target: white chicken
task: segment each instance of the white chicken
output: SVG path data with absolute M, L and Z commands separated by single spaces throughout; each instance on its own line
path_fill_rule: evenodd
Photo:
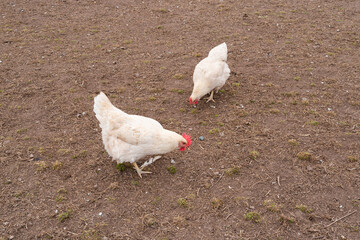
M 201 98 L 205 95 L 211 92 L 211 94 L 207 101 L 207 102 L 212 101 L 216 102 L 213 100 L 214 90 L 218 91 L 226 82 L 230 75 L 230 70 L 227 63 L 227 47 L 226 43 L 222 43 L 212 49 L 209 53 L 207 57 L 202 60 L 196 65 L 193 75 L 193 79 L 194 85 L 192 93 L 189 99 L 191 105 L 195 104 L 196 105 Z
M 102 129 L 102 139 L 106 150 L 111 157 L 119 163 L 127 162 L 132 163 L 140 177 L 142 173 L 151 173 L 149 172 L 143 171 L 143 165 L 140 169 L 137 165 L 136 161 L 148 155 L 164 154 L 174 150 L 179 147 L 182 152 L 191 145 L 191 137 L 186 134 L 180 135 L 172 131 L 167 130 L 162 127 L 160 123 L 153 119 L 137 115 L 130 115 L 113 106 L 111 102 L 102 91 L 99 95 L 94 98 L 94 111 Z M 157 158 L 154 159 L 149 162 L 154 162 Z

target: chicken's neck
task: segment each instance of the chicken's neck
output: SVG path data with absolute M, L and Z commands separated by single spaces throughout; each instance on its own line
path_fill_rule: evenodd
M 174 132 L 164 129 L 163 130 L 159 135 L 159 140 L 156 145 L 156 154 L 164 154 L 171 151 L 175 150 L 179 146 L 179 142 L 184 140 L 182 136 Z
M 191 97 L 193 100 L 198 99 L 200 99 L 212 90 L 212 88 L 211 90 L 208 86 L 204 86 L 201 84 L 195 84 L 193 90 Z

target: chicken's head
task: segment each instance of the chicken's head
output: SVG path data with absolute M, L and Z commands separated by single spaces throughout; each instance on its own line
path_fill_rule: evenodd
M 182 136 L 185 140 L 186 141 L 180 141 L 179 143 L 180 151 L 184 151 L 187 147 L 190 147 L 192 140 L 191 141 L 191 136 L 185 133 L 183 133 Z
M 190 105 L 196 105 L 198 103 L 199 99 L 197 99 L 193 100 L 191 96 L 189 99 Z

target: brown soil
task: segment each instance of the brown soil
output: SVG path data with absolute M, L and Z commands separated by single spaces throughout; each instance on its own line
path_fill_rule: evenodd
M 0 61 L 0 142 L 1 150 L 0 239 L 359 239 L 360 217 L 360 73 L 360 2 L 355 0 L 301 1 L 256 0 L 242 1 L 126 1 L 104 0 L 91 1 L 61 0 L 15 1 L 5 0 L 0 3 L 1 14 Z M 92 110 L 94 96 L 103 90 L 116 106 L 129 113 L 142 115 L 156 119 L 166 128 L 180 133 L 189 131 L 194 140 L 191 150 L 166 154 L 149 168 L 153 173 L 140 179 L 133 169 L 118 170 L 104 150 L 98 123 Z M 225 41 L 229 48 L 228 64 L 233 72 L 222 92 L 215 95 L 216 104 L 201 101 L 196 109 L 189 106 L 188 99 L 192 90 L 192 75 L 194 67 L 213 47 Z M 329 226 L 332 222 L 354 211 L 358 211 Z M 173 164 L 177 173 L 171 174 L 167 168 Z

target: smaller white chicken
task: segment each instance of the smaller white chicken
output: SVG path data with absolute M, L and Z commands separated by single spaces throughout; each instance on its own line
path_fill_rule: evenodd
M 223 86 L 230 75 L 230 70 L 227 63 L 227 47 L 226 43 L 222 43 L 212 49 L 209 53 L 207 57 L 202 60 L 196 65 L 193 75 L 193 79 L 194 85 L 192 93 L 189 99 L 191 105 L 196 105 L 201 98 L 205 95 L 211 92 L 210 96 L 206 102 L 214 101 L 213 97 L 214 91 L 218 92 L 219 89 Z
M 191 145 L 191 137 L 185 133 L 180 135 L 172 131 L 164 129 L 160 123 L 153 119 L 137 115 L 130 115 L 113 106 L 111 102 L 102 91 L 99 95 L 94 98 L 94 111 L 102 129 L 102 139 L 106 150 L 111 157 L 119 163 L 127 162 L 132 163 L 138 174 L 142 178 L 141 173 L 150 173 L 142 170 L 144 167 L 156 161 L 159 157 L 152 158 L 140 168 L 137 165 L 136 161 L 148 155 L 164 154 L 179 148 L 182 152 Z

